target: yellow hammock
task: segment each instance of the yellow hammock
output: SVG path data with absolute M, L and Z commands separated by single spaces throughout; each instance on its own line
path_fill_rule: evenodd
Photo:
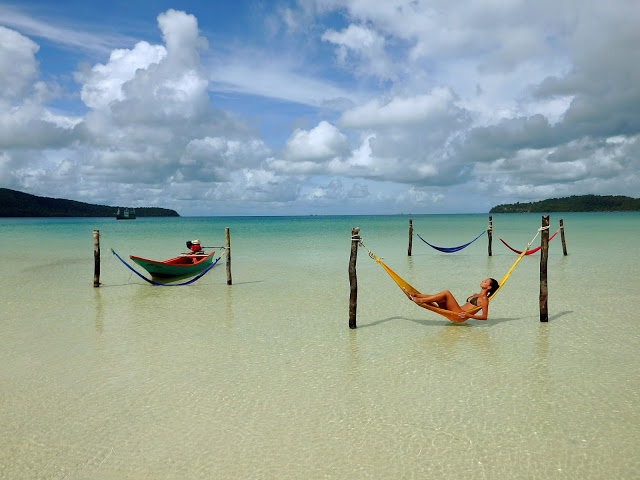
M 386 265 L 382 262 L 380 258 L 367 249 L 370 257 L 380 264 L 407 296 L 411 294 L 420 294 L 420 292 L 404 280 Z M 458 312 L 443 309 L 427 303 L 422 303 L 417 305 L 444 316 L 451 321 L 457 323 L 464 323 L 468 318 L 460 318 Z M 497 293 L 502 287 L 516 266 L 525 255 L 533 242 L 533 239 L 518 257 L 511 267 L 499 282 L 499 288 L 489 297 L 489 301 L 494 298 Z M 466 313 L 474 314 L 481 310 L 481 307 L 475 307 Z M 361 241 L 359 245 L 364 246 Z M 543 230 L 539 229 L 538 233 Z

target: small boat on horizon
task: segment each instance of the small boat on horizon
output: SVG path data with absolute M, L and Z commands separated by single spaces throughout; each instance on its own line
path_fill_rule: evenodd
M 117 220 L 129 220 L 136 219 L 135 209 L 124 208 L 122 211 L 119 207 L 115 215 Z

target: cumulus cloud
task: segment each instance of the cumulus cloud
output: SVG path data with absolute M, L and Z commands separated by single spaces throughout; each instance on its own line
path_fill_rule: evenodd
M 367 185 L 362 184 L 358 183 L 354 183 L 348 193 L 349 198 L 359 199 L 363 199 L 369 197 L 370 193 Z
M 96 109 L 106 108 L 114 102 L 124 100 L 125 96 L 123 90 L 124 84 L 134 79 L 137 71 L 148 69 L 150 65 L 159 63 L 167 54 L 166 48 L 160 45 L 151 45 L 146 42 L 139 42 L 132 50 L 122 49 L 114 50 L 111 54 L 107 65 L 97 64 L 87 72 L 80 72 L 76 75 L 76 79 L 83 84 L 81 91 L 81 99 L 89 108 Z
M 156 46 L 141 41 L 131 50 L 121 49 L 113 52 L 107 64 L 96 66 L 78 76 L 84 80 L 82 98 L 92 109 L 83 126 L 87 141 L 94 144 L 94 164 L 118 172 L 116 178 L 123 181 L 132 175 L 149 185 L 172 181 L 226 182 L 230 180 L 234 171 L 245 167 L 258 165 L 269 152 L 262 141 L 256 138 L 247 127 L 236 121 L 228 114 L 209 106 L 207 73 L 201 64 L 199 52 L 207 47 L 207 43 L 200 35 L 195 16 L 173 10 L 169 10 L 157 17 L 165 44 Z
M 62 117 L 51 112 L 41 103 L 50 97 L 49 87 L 45 83 L 38 80 L 39 71 L 35 55 L 39 49 L 37 44 L 17 32 L 0 26 L 0 147 L 8 150 L 30 148 L 56 148 L 66 145 L 70 140 L 69 129 L 64 127 L 72 127 L 76 122 L 72 119 Z M 6 178 L 9 183 L 16 183 L 16 176 L 12 179 L 10 170 Z M 16 163 L 8 159 L 5 163 Z M 26 157 L 20 156 L 23 161 Z M 10 154 L 5 153 L 5 158 Z
M 148 68 L 137 70 L 134 78 L 122 85 L 126 100 L 118 102 L 111 107 L 115 116 L 128 122 L 132 119 L 150 120 L 163 122 L 181 120 L 193 121 L 208 110 L 207 78 L 200 61 L 198 50 L 207 46 L 206 41 L 198 35 L 197 21 L 194 16 L 173 10 L 169 10 L 158 16 L 158 24 L 161 29 L 166 48 L 166 55 L 157 63 L 149 63 Z M 157 50 L 148 50 L 147 54 L 156 55 Z
M 322 162 L 331 158 L 342 155 L 348 152 L 348 141 L 345 135 L 340 132 L 337 128 L 325 121 L 322 121 L 314 128 L 308 131 L 297 129 L 286 142 L 285 149 L 285 156 L 290 159 L 295 160 L 306 160 Z
M 334 126 L 323 120 L 315 127 L 309 130 L 296 129 L 287 141 L 281 155 L 268 159 L 267 164 L 271 170 L 290 175 L 305 175 L 309 176 L 316 175 L 331 174 L 333 162 L 342 158 L 342 156 L 349 155 L 350 147 L 347 137 Z
M 231 172 L 240 169 L 257 169 L 270 152 L 260 139 L 251 139 L 243 141 L 221 137 L 206 137 L 201 139 L 194 139 L 188 144 L 179 162 L 182 179 L 188 181 L 198 181 L 202 182 L 213 181 L 229 181 Z
M 298 198 L 300 186 L 299 182 L 294 178 L 285 177 L 278 175 L 271 171 L 263 169 L 251 170 L 245 169 L 242 173 L 242 182 L 238 182 L 234 184 L 237 188 L 241 189 L 240 199 L 244 201 L 263 204 L 262 208 L 266 208 L 265 214 L 269 212 L 269 205 L 274 205 L 285 204 L 293 201 Z
M 38 71 L 35 55 L 39 48 L 37 44 L 17 32 L 1 26 L 0 28 L 0 101 L 7 102 L 11 102 L 24 96 L 29 94 L 37 75 Z
M 428 123 L 435 124 L 443 121 L 448 122 L 460 114 L 460 110 L 454 103 L 454 96 L 448 88 L 435 88 L 431 93 L 407 97 L 394 97 L 387 101 L 375 99 L 347 111 L 342 115 L 341 123 L 344 127 L 357 129 L 402 127 Z
M 312 187 L 307 190 L 303 196 L 305 200 L 311 203 L 321 203 L 345 199 L 345 194 L 343 182 L 340 180 L 333 180 L 325 184 Z
M 350 56 L 355 56 L 359 61 L 356 71 L 362 74 L 371 75 L 383 79 L 391 79 L 395 76 L 391 61 L 385 49 L 385 40 L 380 34 L 369 28 L 352 24 L 342 31 L 328 30 L 322 36 L 322 40 L 337 45 L 336 54 L 336 58 L 340 65 L 346 66 L 351 59 Z

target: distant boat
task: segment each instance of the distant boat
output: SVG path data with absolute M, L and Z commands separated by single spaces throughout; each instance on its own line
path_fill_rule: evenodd
M 208 253 L 201 252 L 197 253 L 182 254 L 177 257 L 163 261 L 155 261 L 131 255 L 130 259 L 146 270 L 154 277 L 172 277 L 193 275 L 203 270 L 207 267 L 212 264 L 214 252 Z
M 124 208 L 122 211 L 119 207 L 116 213 L 116 219 L 119 220 L 129 220 L 136 219 L 135 209 Z

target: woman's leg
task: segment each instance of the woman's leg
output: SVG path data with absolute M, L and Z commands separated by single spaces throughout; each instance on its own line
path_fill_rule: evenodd
M 450 291 L 446 290 L 433 295 L 423 294 L 417 294 L 410 297 L 415 303 L 429 303 L 434 304 L 440 308 L 443 308 L 452 311 L 459 312 L 463 311 Z

